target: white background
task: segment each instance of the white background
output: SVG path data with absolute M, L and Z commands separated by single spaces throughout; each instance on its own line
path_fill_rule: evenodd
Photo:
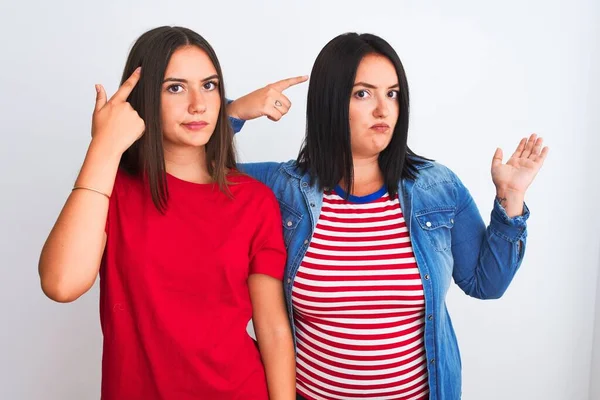
M 447 298 L 463 356 L 464 400 L 532 399 L 557 400 L 600 399 L 600 297 L 597 293 L 600 243 L 598 208 L 600 197 L 595 156 L 599 149 L 600 113 L 600 3 L 594 0 L 466 1 L 272 1 L 59 1 L 25 0 L 0 4 L 0 120 L 2 132 L 0 148 L 0 399 L 86 400 L 99 398 L 101 347 L 97 287 L 74 303 L 65 305 L 46 300 L 39 287 L 37 265 L 40 249 L 71 188 L 88 146 L 95 83 L 103 83 L 110 95 L 116 89 L 129 48 L 142 32 L 160 25 L 182 25 L 196 30 L 212 43 L 223 66 L 228 97 L 235 98 L 278 79 L 309 73 L 316 55 L 329 40 L 346 30 L 379 34 L 393 45 L 405 64 L 412 95 L 410 144 L 415 151 L 450 166 L 468 186 L 487 221 L 495 192 L 489 174 L 490 161 L 497 145 L 510 154 L 520 138 L 534 131 L 544 136 L 552 151 L 526 199 L 531 209 L 527 255 L 520 271 L 502 300 L 482 301 L 469 298 L 454 286 Z M 294 105 L 289 115 L 276 124 L 265 119 L 248 123 L 237 140 L 242 161 L 285 160 L 296 156 L 303 135 L 307 84 L 286 91 Z

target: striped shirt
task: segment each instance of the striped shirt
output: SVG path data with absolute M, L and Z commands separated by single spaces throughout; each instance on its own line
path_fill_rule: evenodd
M 345 193 L 339 188 L 324 194 L 322 211 L 308 249 L 295 278 L 292 295 L 297 338 L 297 392 L 307 399 L 395 399 L 416 400 L 427 399 L 429 390 L 424 338 L 424 322 L 425 304 L 422 282 L 415 260 L 408 232 L 397 196 L 390 197 L 384 188 L 370 196 L 343 198 Z

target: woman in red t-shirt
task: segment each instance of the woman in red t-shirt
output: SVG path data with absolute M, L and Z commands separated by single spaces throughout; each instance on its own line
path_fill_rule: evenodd
M 92 140 L 76 184 L 42 250 L 39 267 L 42 289 L 47 296 L 58 302 L 72 302 L 90 289 L 100 275 L 100 311 L 103 334 L 102 399 L 295 399 L 295 371 L 292 338 L 286 314 L 281 281 L 285 262 L 280 215 L 275 197 L 266 186 L 236 171 L 232 132 L 227 119 L 221 69 L 213 49 L 199 34 L 181 27 L 161 27 L 146 32 L 137 41 L 129 54 L 120 88 L 109 100 L 99 84 L 92 122 Z M 245 330 L 251 317 L 254 324 L 259 349 Z

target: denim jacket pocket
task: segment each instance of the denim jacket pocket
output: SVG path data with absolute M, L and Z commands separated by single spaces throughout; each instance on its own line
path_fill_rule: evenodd
M 298 225 L 302 218 L 301 213 L 297 211 L 292 207 L 287 204 L 280 199 L 279 200 L 279 204 L 281 213 L 283 229 L 284 240 L 286 248 L 288 247 Z
M 455 210 L 452 208 L 446 208 L 442 209 L 432 209 L 424 210 L 414 213 L 419 225 L 429 239 L 435 251 L 448 251 L 451 247 L 451 230 L 454 225 Z

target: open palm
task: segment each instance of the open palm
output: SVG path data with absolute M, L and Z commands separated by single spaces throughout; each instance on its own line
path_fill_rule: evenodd
M 503 154 L 502 150 L 498 148 L 494 155 L 491 168 L 492 178 L 496 188 L 524 194 L 534 179 L 544 162 L 549 150 L 548 147 L 542 147 L 544 140 L 533 133 L 529 138 L 523 138 L 515 151 L 507 162 L 503 163 Z

